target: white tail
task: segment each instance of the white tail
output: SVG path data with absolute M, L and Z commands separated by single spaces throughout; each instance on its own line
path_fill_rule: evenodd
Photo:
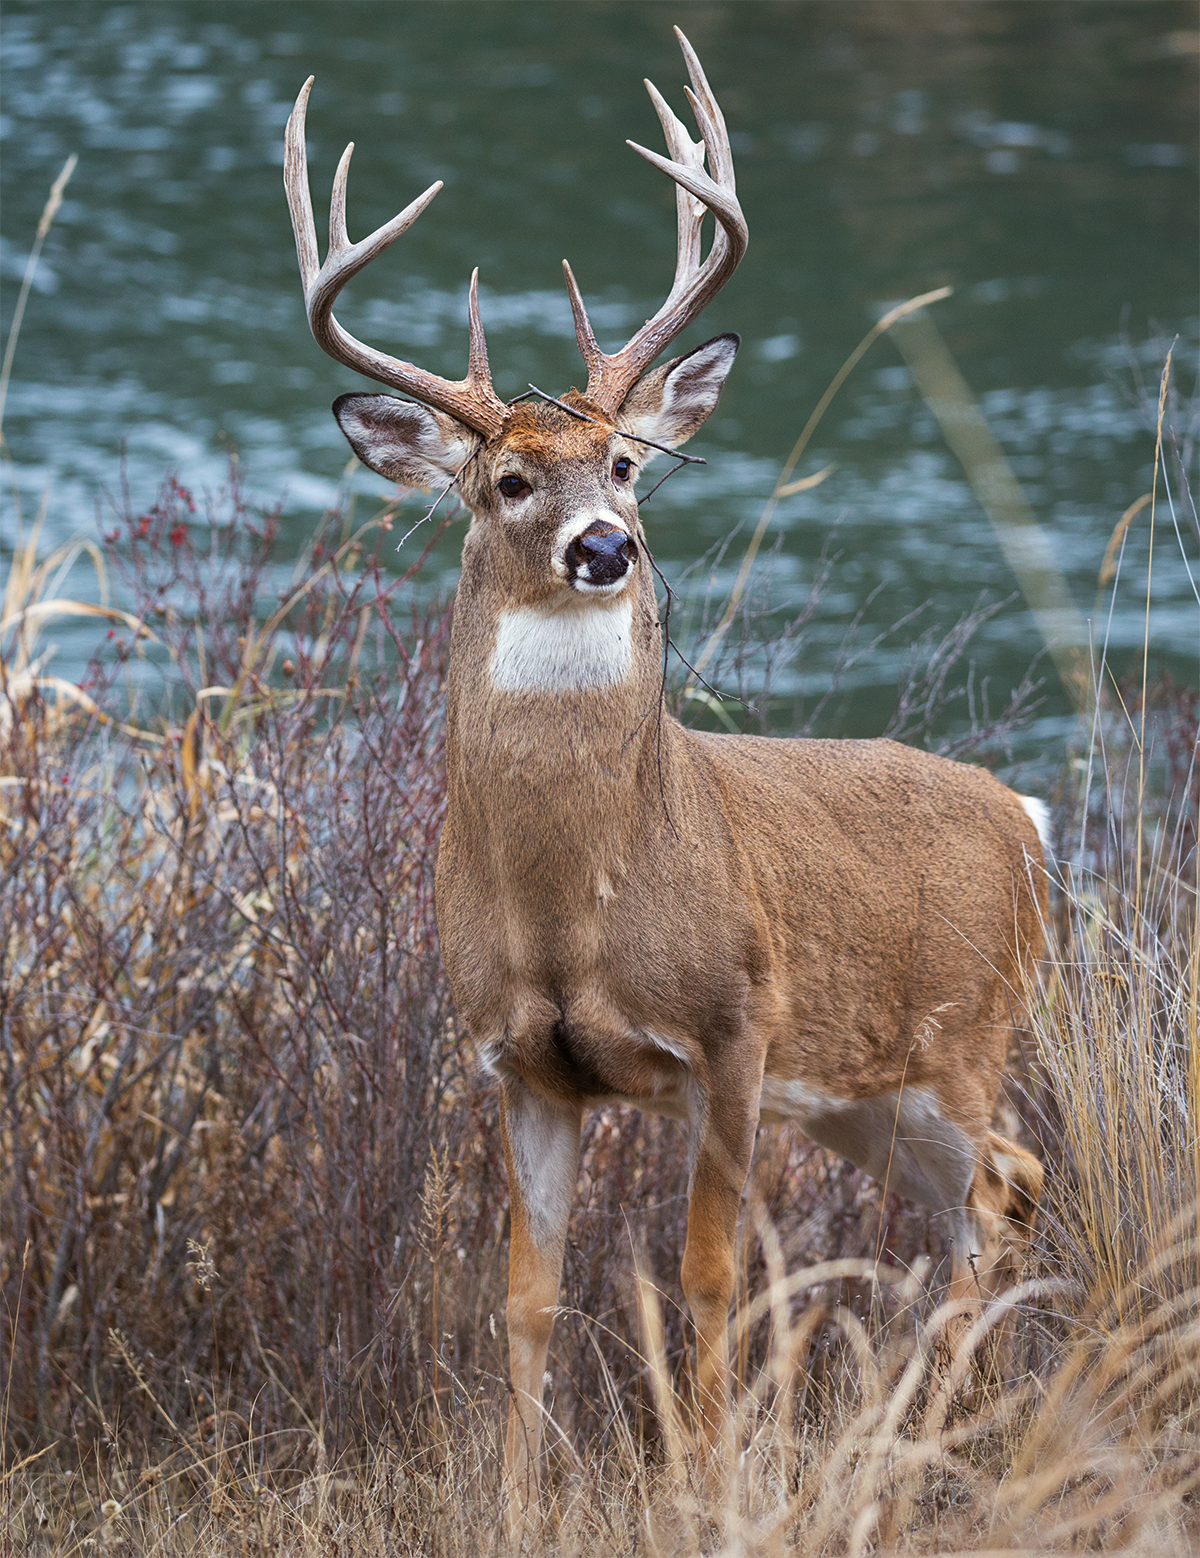
M 1026 796 L 1018 796 L 1021 804 L 1034 824 L 1044 855 L 1049 856 L 1051 849 L 1051 816 L 1046 803 L 1037 798 Z
M 443 954 L 459 1010 L 499 1083 L 512 1218 L 508 1330 L 513 1396 L 507 1447 L 508 1488 L 520 1508 L 536 1486 L 542 1388 L 586 1109 L 613 1099 L 679 1116 L 691 1129 L 690 1210 L 681 1279 L 697 1332 L 697 1388 L 704 1434 L 720 1435 L 726 1390 L 725 1338 L 739 1203 L 760 1118 L 788 1121 L 947 1220 L 957 1292 L 990 1291 L 1011 1280 L 1041 1189 L 1039 1162 L 991 1130 L 998 1085 L 1020 1004 L 1023 967 L 1042 947 L 1037 811 L 986 773 L 885 741 L 794 741 L 694 733 L 662 713 L 661 640 L 653 578 L 634 487 L 656 444 L 681 445 L 714 409 L 739 342 L 725 334 L 657 368 L 649 365 L 732 272 L 747 242 L 724 124 L 698 62 L 682 36 L 703 143 L 693 143 L 654 91 L 672 160 L 642 152 L 678 184 L 679 264 L 668 302 L 620 353 L 601 354 L 570 282 L 589 387 L 553 403 L 500 404 L 492 392 L 473 282 L 469 379 L 453 385 L 350 341 L 328 311 L 341 277 L 399 233 L 434 190 L 362 245 L 346 247 L 342 214 L 346 160 L 338 171 L 331 279 L 318 267 L 301 152 L 305 86 L 289 129 L 288 182 L 314 334 L 328 352 L 417 396 L 423 405 L 379 395 L 343 395 L 334 410 L 354 449 L 373 470 L 410 485 L 457 484 L 474 517 L 464 547 L 448 680 L 448 815 L 438 860 L 437 903 Z M 699 259 L 703 207 L 714 212 L 718 231 L 707 260 Z

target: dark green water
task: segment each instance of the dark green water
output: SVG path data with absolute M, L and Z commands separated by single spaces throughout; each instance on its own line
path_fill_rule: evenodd
M 333 494 L 348 452 L 327 410 L 333 395 L 362 383 L 321 355 L 306 331 L 280 175 L 282 125 L 304 76 L 317 74 L 308 123 L 319 231 L 336 156 L 354 138 L 349 228 L 359 238 L 438 177 L 448 186 L 412 231 L 349 290 L 338 312 L 362 338 L 455 378 L 465 369 L 465 282 L 478 263 L 497 390 L 511 396 L 531 381 L 558 391 L 581 378 L 558 262 L 570 256 L 605 346 L 626 338 L 666 294 L 674 261 L 674 205 L 668 182 L 624 147 L 624 137 L 661 144 L 641 78 L 648 74 L 682 111 L 684 73 L 669 24 L 682 24 L 703 58 L 730 125 L 751 241 L 747 261 L 683 344 L 736 328 L 745 344 L 717 416 L 693 446 L 709 463 L 676 476 L 646 513 L 662 566 L 672 576 L 737 523 L 754 523 L 788 449 L 827 382 L 885 304 L 946 283 L 956 291 L 934 316 L 1007 453 L 1079 605 L 1090 615 L 1099 563 L 1116 518 L 1149 485 L 1154 439 L 1131 387 L 1131 361 L 1154 385 L 1165 339 L 1177 335 L 1181 386 L 1194 382 L 1197 260 L 1195 7 L 1173 1 L 976 3 L 609 4 L 207 0 L 128 4 L 8 1 L 4 22 L 4 325 L 48 186 L 69 152 L 81 154 L 24 323 L 4 431 L 27 518 L 49 483 L 52 538 L 92 528 L 98 489 L 116 486 L 122 444 L 136 501 L 146 500 L 168 467 L 195 489 L 220 484 L 226 435 L 238 445 L 251 487 L 268 499 L 287 491 L 288 544 L 297 551 Z M 893 345 L 877 343 L 823 421 L 801 473 L 835 460 L 833 478 L 781 505 L 772 598 L 802 602 L 833 526 L 840 558 L 789 686 L 819 689 L 848 620 L 878 586 L 867 619 L 882 625 L 929 597 L 932 622 L 949 623 L 985 589 L 1000 597 L 1015 587 L 992 530 Z M 1200 610 L 1166 510 L 1154 562 L 1154 651 L 1194 681 Z M 976 657 L 998 687 L 1021 672 L 1040 642 L 1020 603 L 985 630 Z M 1141 642 L 1147 545 L 1135 530 L 1111 635 L 1120 655 Z M 879 728 L 898 662 L 882 650 L 854 667 L 856 729 Z M 1025 755 L 1054 742 L 1067 720 L 1057 684 Z M 61 629 L 58 668 L 69 674 L 89 636 Z M 442 579 L 452 578 L 458 537 L 451 531 L 438 554 Z M 1179 509 L 1183 551 L 1197 557 L 1195 518 Z M 11 544 L 18 520 L 8 496 L 1 538 Z

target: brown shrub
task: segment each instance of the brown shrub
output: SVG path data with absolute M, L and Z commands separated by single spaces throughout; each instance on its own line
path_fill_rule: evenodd
M 443 815 L 442 698 L 450 612 L 440 605 L 403 609 L 361 534 L 317 544 L 272 611 L 274 516 L 253 517 L 233 481 L 201 523 L 189 492 L 170 481 L 146 514 L 124 513 L 107 541 L 135 621 L 91 667 L 85 686 L 101 708 L 132 687 L 125 730 L 33 688 L 4 725 L 0 1001 L 3 1036 L 3 1287 L 16 1338 L 7 1362 L 8 1434 L 19 1451 L 59 1438 L 97 1448 L 116 1424 L 146 1440 L 196 1431 L 220 1405 L 250 1416 L 283 1461 L 316 1424 L 331 1452 L 501 1374 L 506 1201 L 492 1092 L 481 1080 L 440 970 L 432 894 L 433 855 Z M 575 1399 L 561 1407 L 594 1434 L 610 1415 L 606 1377 L 636 1398 L 641 1389 L 634 1255 L 671 1285 L 683 1246 L 686 1200 L 685 1135 L 672 1123 L 604 1110 L 589 1123 L 557 1352 Z M 891 1240 L 881 1236 L 875 1187 L 817 1149 L 775 1140 L 758 1165 L 758 1187 L 793 1259 L 939 1248 L 925 1220 L 893 1203 Z M 687 1340 L 678 1303 L 667 1309 L 667 1348 L 678 1365 Z M 747 1246 L 745 1282 L 761 1278 L 761 1257 Z M 153 694 L 163 735 L 144 729 Z
M 250 516 L 234 482 L 201 522 L 176 482 L 147 514 L 124 513 L 109 545 L 133 607 L 81 697 L 38 676 L 27 624 L 0 705 L 0 1274 L 7 1332 L 0 1386 L 7 1462 L 50 1451 L 23 1479 L 0 1476 L 0 1517 L 10 1518 L 18 1485 L 22 1529 L 119 1552 L 172 1529 L 173 1551 L 373 1551 L 478 1552 L 496 1512 L 495 1431 L 503 1408 L 506 1202 L 494 1100 L 458 1023 L 439 963 L 431 875 L 443 810 L 442 702 L 450 613 L 438 603 L 415 606 L 366 545 L 387 533 L 388 510 L 351 535 L 338 514 L 275 601 L 274 519 Z M 1102 866 L 1109 926 L 1129 931 L 1122 876 L 1135 849 L 1124 794 L 1084 801 L 1105 850 L 1062 895 L 1057 987 L 1038 1002 L 1029 1114 L 1058 1173 L 1039 1270 L 1091 1287 L 1082 1306 L 1031 1288 L 1022 1309 L 1013 1389 L 947 1438 L 928 1437 L 920 1323 L 934 1307 L 942 1242 L 928 1219 L 798 1137 L 763 1132 L 752 1184 L 739 1297 L 761 1301 L 736 1350 L 746 1442 L 741 1550 L 846 1551 L 875 1531 L 896 1545 L 1094 1539 L 1093 1494 L 1111 1505 L 1110 1534 L 1134 1540 L 1139 1499 L 1178 1511 L 1196 1455 L 1195 1349 L 1178 1310 L 1193 1281 L 1194 1137 L 1194 912 L 1177 889 L 1156 920 L 1158 940 L 1092 932 Z M 687 1338 L 676 1280 L 686 1213 L 685 1135 L 674 1123 L 606 1109 L 589 1119 L 552 1363 L 550 1478 L 563 1551 L 606 1550 L 697 1551 L 704 1524 L 669 1479 L 657 1408 L 681 1380 Z M 1160 1111 L 1110 1217 L 1103 1186 L 1122 1154 L 1111 1115 L 1122 1099 Z M 1148 857 L 1146 883 L 1177 882 L 1195 841 L 1182 822 Z M 777 1258 L 789 1272 L 840 1256 L 841 1272 L 768 1305 Z M 1156 1460 L 1130 1425 L 1147 1398 L 1169 1454 Z M 652 1326 L 634 1268 L 661 1284 L 662 1352 Z M 1159 1222 L 1143 1238 L 1112 1241 L 1148 1205 Z M 1155 1271 L 1151 1303 L 1128 1275 L 1148 1260 Z M 1179 1245 L 1164 1267 L 1158 1230 Z

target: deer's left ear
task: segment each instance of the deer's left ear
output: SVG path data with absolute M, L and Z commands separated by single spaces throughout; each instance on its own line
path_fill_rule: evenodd
M 689 439 L 703 424 L 718 404 L 723 384 L 731 368 L 741 340 L 737 334 L 730 333 L 716 337 L 687 354 L 643 374 L 631 388 L 617 415 L 618 425 L 639 436 L 673 448 Z

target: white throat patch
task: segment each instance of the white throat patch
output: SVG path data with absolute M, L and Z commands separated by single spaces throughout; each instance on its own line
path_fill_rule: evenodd
M 595 606 L 546 612 L 523 607 L 501 612 L 490 672 L 495 687 L 507 691 L 563 692 L 605 688 L 621 681 L 629 674 L 631 656 L 632 597 L 604 607 Z

